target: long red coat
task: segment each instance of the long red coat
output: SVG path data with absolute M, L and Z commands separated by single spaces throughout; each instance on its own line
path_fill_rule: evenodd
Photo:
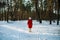
M 28 28 L 32 28 L 32 20 L 30 18 L 28 21 Z

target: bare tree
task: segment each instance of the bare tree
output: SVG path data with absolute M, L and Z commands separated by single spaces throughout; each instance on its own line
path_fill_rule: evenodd
M 59 2 L 60 2 L 59 0 L 55 0 L 57 1 L 57 8 L 58 12 L 57 17 L 57 25 L 59 25 L 59 4 L 60 6 Z
M 41 16 L 38 9 L 38 0 L 34 0 L 35 2 L 36 14 L 38 15 L 38 19 L 40 23 L 42 23 Z
M 7 14 L 7 23 L 8 21 L 9 17 L 8 19 L 9 15 L 9 1 L 7 0 L 7 5 L 8 9 Z

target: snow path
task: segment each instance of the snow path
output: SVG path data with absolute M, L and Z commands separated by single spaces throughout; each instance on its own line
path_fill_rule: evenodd
M 0 25 L 0 26 L 13 30 L 25 33 L 32 34 L 40 34 L 47 35 L 45 34 L 50 35 L 60 35 L 60 34 L 54 33 L 48 33 L 49 31 L 53 31 L 54 32 L 55 31 L 56 32 L 56 28 L 57 30 L 57 32 L 60 28 L 57 29 L 57 28 L 52 27 L 52 30 L 50 27 L 50 30 L 48 26 L 48 28 L 44 27 L 33 27 L 32 32 L 28 32 L 28 30 L 24 30 L 20 28 L 10 26 L 6 25 Z M 53 30 L 54 28 L 55 30 Z M 48 29 L 49 29 L 49 30 L 48 31 Z

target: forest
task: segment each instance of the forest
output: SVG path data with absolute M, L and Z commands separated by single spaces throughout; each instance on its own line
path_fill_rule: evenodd
M 29 18 L 27 17 L 32 17 L 33 20 L 38 20 L 41 24 L 42 22 L 42 20 L 49 20 L 51 25 L 51 21 L 57 20 L 57 26 L 59 24 L 60 16 L 60 1 L 58 0 L 9 0 L 11 1 L 7 0 L 6 1 L 0 2 L 0 20 L 4 21 L 2 20 L 4 20 L 8 22 L 8 20 L 13 20 L 11 21 L 20 20 L 27 20 Z

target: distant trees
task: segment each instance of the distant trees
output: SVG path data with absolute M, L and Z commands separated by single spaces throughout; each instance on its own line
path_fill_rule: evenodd
M 59 14 L 60 9 L 59 8 L 58 0 L 29 0 L 26 2 L 25 0 L 10 0 L 10 4 L 9 1 L 7 0 L 7 3 L 6 5 L 8 10 L 5 11 L 2 15 L 0 14 L 2 16 L 2 20 L 4 20 L 4 19 L 7 20 L 8 23 L 8 20 L 23 20 L 23 19 L 28 19 L 29 16 L 31 16 L 32 17 L 32 19 L 36 19 L 36 20 L 39 20 L 40 23 L 42 23 L 42 20 L 49 20 L 50 24 L 52 24 L 52 22 L 53 20 L 57 20 L 57 25 L 59 25 L 59 18 L 60 18 L 60 16 L 59 16 L 60 14 Z M 0 9 L 3 6 L 4 7 L 3 5 L 5 5 L 5 2 L 3 2 L 3 4 L 0 6 Z M 1 13 L 2 13 L 3 11 Z M 14 3 L 13 3 L 14 2 Z M 1 3 L 0 3 L 1 4 Z M 14 5 L 13 5 L 14 4 Z M 6 12 L 6 13 L 5 12 Z M 5 14 L 4 14 L 5 13 Z M 1 18 L 1 17 L 0 17 Z
M 0 2 L 0 20 L 3 20 L 3 16 L 4 10 L 3 10 L 6 4 L 5 2 Z

